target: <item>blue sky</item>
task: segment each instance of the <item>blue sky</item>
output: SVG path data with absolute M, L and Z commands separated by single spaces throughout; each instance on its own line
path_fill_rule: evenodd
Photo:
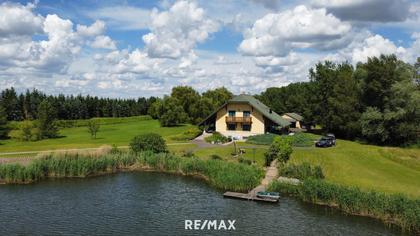
M 14 87 L 20 91 L 36 88 L 51 94 L 87 94 L 116 97 L 161 96 L 177 85 L 190 85 L 201 92 L 207 89 L 224 86 L 236 93 L 258 93 L 269 87 L 286 85 L 290 83 L 308 80 L 308 71 L 317 61 L 330 60 L 337 62 L 347 61 L 355 65 L 359 61 L 366 61 L 368 57 L 392 53 L 408 63 L 413 63 L 420 54 L 420 2 L 407 0 L 307 0 L 292 1 L 278 0 L 206 1 L 202 0 L 122 1 L 101 1 L 87 0 L 68 1 L 41 0 L 37 1 L 0 1 L 0 71 L 0 88 Z

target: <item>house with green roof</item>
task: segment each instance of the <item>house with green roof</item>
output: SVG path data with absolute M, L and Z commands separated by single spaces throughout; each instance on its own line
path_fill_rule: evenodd
M 280 132 L 291 124 L 288 120 L 283 118 L 267 106 L 252 96 L 250 95 L 242 94 L 232 98 L 216 110 L 198 125 L 206 126 L 211 130 L 219 132 L 224 135 L 233 137 L 242 138 L 254 135 L 263 134 L 269 132 Z
M 292 130 L 295 129 L 302 129 L 303 127 L 302 128 L 303 117 L 300 115 L 296 113 L 286 113 L 282 115 L 282 119 L 283 118 L 287 120 L 291 123 L 290 127 Z

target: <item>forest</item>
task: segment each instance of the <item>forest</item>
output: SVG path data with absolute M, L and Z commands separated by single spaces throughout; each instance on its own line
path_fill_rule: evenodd
M 365 63 L 359 63 L 355 66 L 346 62 L 338 64 L 328 61 L 320 62 L 310 69 L 308 82 L 292 83 L 284 87 L 272 87 L 254 96 L 280 114 L 287 112 L 296 112 L 303 116 L 307 125 L 318 125 L 326 132 L 334 132 L 339 138 L 364 140 L 370 143 L 384 145 L 403 145 L 418 144 L 420 131 L 420 57 L 414 65 L 403 62 L 393 55 L 382 55 L 378 57 L 372 57 Z M 224 87 L 214 89 L 201 93 L 188 86 L 178 86 L 173 88 L 171 94 L 160 98 L 156 97 L 131 99 L 102 98 L 78 95 L 47 95 L 37 90 L 28 91 L 19 94 L 12 88 L 4 89 L 0 95 L 0 138 L 8 138 L 8 121 L 38 121 L 30 128 L 37 128 L 40 138 L 56 137 L 57 129 L 54 125 L 54 120 L 65 120 L 88 119 L 95 117 L 125 117 L 143 115 L 148 115 L 160 121 L 161 126 L 176 126 L 183 123 L 197 124 L 234 95 Z

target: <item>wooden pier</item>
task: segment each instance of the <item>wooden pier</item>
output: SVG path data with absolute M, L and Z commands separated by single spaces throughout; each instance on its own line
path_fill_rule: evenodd
M 225 192 L 223 195 L 224 197 L 240 199 L 244 200 L 255 201 L 269 202 L 276 203 L 280 200 L 277 199 L 276 201 L 276 199 L 260 198 L 253 194 L 251 194 L 252 190 L 250 193 L 246 193 L 230 192 Z

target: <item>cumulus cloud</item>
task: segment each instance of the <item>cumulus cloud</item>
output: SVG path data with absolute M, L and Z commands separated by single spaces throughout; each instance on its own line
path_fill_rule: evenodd
M 332 13 L 336 16 L 343 20 L 361 21 L 382 22 L 402 21 L 406 20 L 409 15 L 410 3 L 408 0 L 313 0 L 313 5 L 317 7 L 325 7 L 328 11 Z
M 322 47 L 323 42 L 330 42 L 334 40 L 340 40 L 344 35 L 350 31 L 351 25 L 345 22 L 342 22 L 331 14 L 327 14 L 325 9 L 312 9 L 302 5 L 291 10 L 287 10 L 276 14 L 268 14 L 262 18 L 256 21 L 252 28 L 247 30 L 244 35 L 244 39 L 239 46 L 239 51 L 245 55 L 260 56 L 286 56 L 292 48 Z
M 42 16 L 34 14 L 32 10 L 36 5 L 29 3 L 26 5 L 17 4 L 5 2 L 0 5 L 0 37 L 23 36 L 30 36 L 36 33 L 42 33 L 43 22 L 44 20 Z
M 105 29 L 105 23 L 102 21 L 98 20 L 93 23 L 93 24 L 89 26 L 81 25 L 77 25 L 77 32 L 80 36 L 91 37 L 99 35 L 104 33 Z
M 5 13 L 0 16 L 1 39 L 0 42 L 0 68 L 11 71 L 22 70 L 32 71 L 34 73 L 43 71 L 49 73 L 64 73 L 73 60 L 80 52 L 90 38 L 96 37 L 92 44 L 93 47 L 98 47 L 115 48 L 114 42 L 105 36 L 101 36 L 105 29 L 105 24 L 101 21 L 97 21 L 89 26 L 78 24 L 75 31 L 73 22 L 67 19 L 63 19 L 54 14 L 50 14 L 45 17 L 32 13 L 35 5 L 31 4 L 23 5 L 19 4 L 3 3 L 0 8 L 1 13 Z M 47 39 L 39 40 L 33 40 L 32 36 L 36 34 L 44 35 Z
M 375 35 L 365 39 L 362 44 L 358 47 L 353 49 L 351 58 L 354 63 L 359 62 L 366 62 L 368 57 L 380 56 L 382 54 L 387 54 L 385 55 L 391 54 L 402 55 L 407 51 L 402 47 L 397 47 L 394 43 L 387 39 L 386 39 L 379 35 Z
M 154 9 L 151 15 L 151 19 L 152 19 L 150 27 L 151 32 L 143 36 L 142 38 L 145 44 L 145 49 L 150 57 L 163 58 L 170 58 L 174 59 L 179 58 L 190 53 L 196 45 L 198 43 L 202 43 L 208 38 L 210 34 L 214 32 L 218 29 L 218 25 L 213 21 L 206 17 L 203 9 L 198 7 L 195 3 L 186 1 L 178 1 L 169 10 L 160 12 L 156 9 Z
M 114 50 L 116 49 L 116 45 L 114 41 L 108 36 L 103 35 L 99 35 L 98 37 L 97 35 L 94 41 L 90 43 L 90 46 L 94 48 L 110 49 Z

